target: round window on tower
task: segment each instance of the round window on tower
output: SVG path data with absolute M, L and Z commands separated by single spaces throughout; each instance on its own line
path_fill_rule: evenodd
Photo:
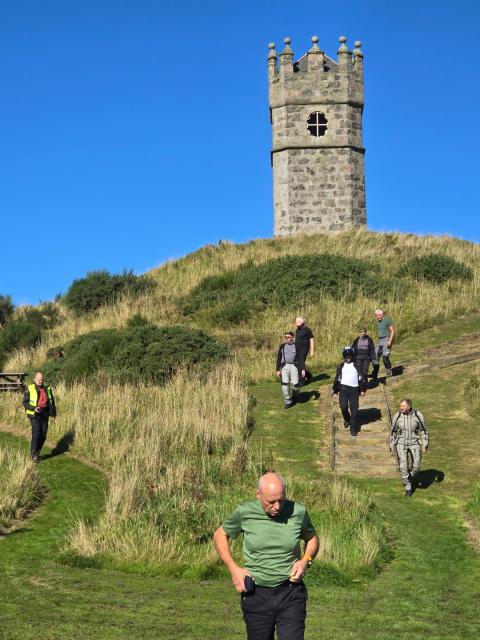
M 310 114 L 307 120 L 307 128 L 310 134 L 315 137 L 324 136 L 328 127 L 327 126 L 327 120 L 323 112 L 314 112 Z

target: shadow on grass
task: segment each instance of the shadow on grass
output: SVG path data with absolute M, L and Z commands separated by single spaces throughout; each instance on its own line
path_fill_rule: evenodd
M 329 379 L 331 377 L 329 374 L 325 373 L 321 373 L 314 376 L 310 374 L 302 386 L 306 386 L 310 384 L 310 383 L 317 382 Z
M 372 408 L 363 409 L 359 409 L 357 416 L 357 429 L 361 431 L 361 427 L 370 423 L 375 422 L 381 419 L 382 414 L 380 409 L 372 407 Z
M 70 430 L 61 437 L 56 444 L 49 454 L 42 456 L 42 459 L 46 459 L 58 456 L 68 452 L 70 447 L 73 443 L 75 439 L 75 434 L 73 430 Z
M 308 391 L 304 392 L 298 392 L 295 396 L 295 402 L 298 403 L 305 403 L 312 399 L 313 397 L 316 401 L 320 396 L 320 393 L 317 391 Z
M 414 481 L 414 485 L 415 489 L 426 489 L 430 487 L 433 483 L 439 483 L 443 481 L 445 477 L 444 472 L 439 470 L 433 469 L 428 469 L 419 472 L 415 477 Z

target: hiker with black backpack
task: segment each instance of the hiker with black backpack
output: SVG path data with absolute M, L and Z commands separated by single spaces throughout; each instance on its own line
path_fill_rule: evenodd
M 421 456 L 427 453 L 429 442 L 429 436 L 424 417 L 420 411 L 413 409 L 411 399 L 405 398 L 400 403 L 400 410 L 393 416 L 390 438 L 390 451 L 392 455 L 396 455 L 398 461 L 400 474 L 405 490 L 405 494 L 408 498 L 412 496 L 412 486 L 414 486 L 415 478 L 420 469 Z M 411 455 L 412 463 L 412 467 L 410 471 L 408 459 Z

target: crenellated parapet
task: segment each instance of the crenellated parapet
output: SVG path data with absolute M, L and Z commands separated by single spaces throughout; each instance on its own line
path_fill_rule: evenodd
M 274 108 L 279 105 L 292 104 L 302 104 L 302 102 L 311 102 L 312 98 L 325 103 L 350 102 L 358 106 L 363 106 L 364 99 L 363 92 L 363 55 L 360 42 L 356 41 L 353 53 L 348 49 L 346 36 L 339 37 L 340 45 L 337 52 L 337 61 L 326 55 L 318 45 L 319 38 L 313 35 L 312 40 L 313 46 L 301 57 L 295 62 L 290 38 L 284 38 L 284 48 L 278 57 L 275 48 L 275 43 L 269 43 L 268 70 L 270 106 Z

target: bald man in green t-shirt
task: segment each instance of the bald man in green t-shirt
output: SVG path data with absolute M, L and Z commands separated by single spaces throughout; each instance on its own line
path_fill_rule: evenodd
M 302 579 L 318 551 L 319 544 L 318 537 L 306 509 L 303 505 L 286 499 L 285 483 L 277 473 L 268 473 L 260 478 L 256 494 L 256 500 L 244 503 L 237 508 L 214 533 L 214 540 L 218 554 L 229 570 L 236 590 L 241 594 L 241 604 L 246 625 L 248 640 L 273 640 L 276 628 L 279 640 L 304 640 L 307 592 Z M 245 568 L 239 566 L 234 560 L 230 551 L 229 540 L 236 537 L 243 532 L 243 550 Z M 301 540 L 304 544 L 303 554 L 301 550 Z

